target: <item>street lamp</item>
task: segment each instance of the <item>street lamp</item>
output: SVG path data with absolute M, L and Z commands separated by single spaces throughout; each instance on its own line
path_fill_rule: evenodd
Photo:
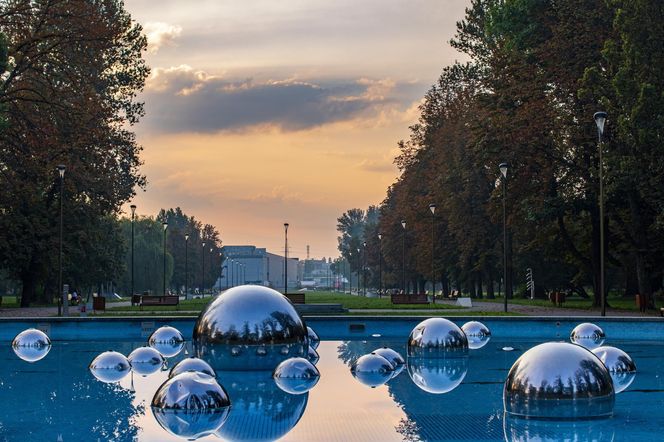
M 433 204 L 429 204 L 429 208 L 431 212 L 432 216 L 431 247 L 431 271 L 432 293 L 432 299 L 435 304 L 435 286 L 436 284 L 435 273 L 435 216 L 436 204 L 431 203 Z
M 185 299 L 188 299 L 188 240 L 190 235 L 187 232 L 185 235 Z
M 220 250 L 219 254 L 220 262 L 220 268 L 219 287 L 219 293 L 221 293 L 221 281 L 223 277 L 223 268 L 222 253 Z
M 63 250 L 63 206 L 64 184 L 65 165 L 58 165 L 57 168 L 60 180 L 60 212 L 59 235 L 59 265 L 58 298 L 58 316 L 62 316 L 63 288 L 62 274 L 63 272 L 62 268 Z
M 366 241 L 364 242 L 363 243 L 363 250 L 362 257 L 363 255 L 362 264 L 362 270 L 363 286 L 364 288 L 363 293 L 365 297 L 367 293 L 366 274 L 366 249 L 367 245 Z
M 382 298 L 382 241 L 383 235 L 382 233 L 378 233 L 379 247 L 379 298 Z
M 599 182 L 600 186 L 599 199 L 600 221 L 600 278 L 601 304 L 601 316 L 606 316 L 606 297 L 604 283 L 605 285 L 605 254 L 604 231 L 604 225 L 605 221 L 604 216 L 604 202 L 603 179 L 603 146 L 602 139 L 604 131 L 604 127 L 608 116 L 606 112 L 601 111 L 594 114 L 594 119 L 596 123 L 598 131 L 599 163 Z
M 235 260 L 229 259 L 227 263 L 227 267 L 229 265 L 231 266 L 227 269 L 230 273 L 229 278 L 230 276 L 230 287 L 234 287 L 234 261 Z
M 402 262 L 403 284 L 403 293 L 406 294 L 406 275 L 405 252 L 405 241 L 406 225 L 406 221 L 402 219 L 401 223 L 402 229 Z
M 213 252 L 214 248 L 212 246 L 209 251 L 210 251 L 210 273 L 211 277 L 213 277 L 214 273 L 215 275 L 213 266 L 214 266 L 214 258 Z M 211 295 L 212 295 L 214 287 L 214 283 L 212 280 L 211 287 Z
M 130 205 L 131 213 L 131 293 L 132 297 L 135 293 L 134 282 L 134 234 L 135 214 L 137 206 L 134 204 Z
M 288 257 L 288 239 L 287 235 L 288 231 L 289 223 L 284 223 L 285 239 L 285 243 L 284 266 L 284 294 L 287 294 L 288 286 L 288 261 L 287 263 Z
M 163 233 L 164 231 L 163 238 L 163 295 L 166 296 L 166 233 L 168 225 L 168 221 L 163 221 Z
M 204 299 L 205 271 L 204 259 L 205 257 L 205 249 L 206 243 L 204 240 L 202 243 L 202 253 L 201 251 L 202 259 L 202 265 L 201 269 L 202 271 L 201 276 L 202 274 L 201 287 L 201 295 Z
M 504 253 L 503 255 L 504 279 L 503 277 L 504 285 L 504 312 L 507 312 L 508 300 L 508 281 L 507 277 L 508 273 L 507 266 L 507 239 L 506 216 L 506 205 L 507 183 L 507 175 L 509 166 L 507 162 L 502 162 L 499 166 L 500 173 L 502 177 L 503 187 L 503 223 L 504 227 L 503 238 Z

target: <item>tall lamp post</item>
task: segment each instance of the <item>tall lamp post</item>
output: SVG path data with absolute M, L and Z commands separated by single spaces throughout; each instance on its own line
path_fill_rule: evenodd
M 366 252 L 367 245 L 366 241 L 364 242 L 363 243 L 363 252 L 362 267 L 363 289 L 363 293 L 366 298 L 367 291 L 366 272 L 366 263 L 367 259 Z
M 382 298 L 382 287 L 383 289 L 382 282 L 383 284 L 382 277 L 382 241 L 383 235 L 382 233 L 378 233 L 379 247 L 379 298 Z
M 209 249 L 210 253 L 210 273 L 211 277 L 216 274 L 213 267 L 214 265 L 214 256 L 213 252 L 214 248 L 212 247 Z M 211 296 L 215 285 L 213 281 L 211 284 Z
M 201 253 L 202 257 L 201 278 L 201 295 L 204 299 L 204 295 L 205 275 L 205 264 L 204 266 L 205 250 L 206 243 L 204 240 L 202 243 L 202 251 Z
M 432 299 L 435 304 L 435 288 L 436 284 L 435 273 L 435 216 L 436 204 L 431 203 L 433 204 L 429 204 L 429 208 L 431 212 L 432 216 L 431 244 L 431 271 L 432 293 Z
M 504 289 L 504 312 L 507 312 L 508 308 L 508 281 L 507 277 L 508 273 L 507 266 L 507 239 L 506 216 L 506 205 L 507 183 L 507 176 L 509 165 L 505 161 L 498 166 L 502 177 L 503 189 L 503 242 L 504 249 L 503 258 L 504 275 L 503 279 Z
M 230 287 L 234 287 L 234 279 L 233 281 L 234 275 L 234 260 L 230 259 L 227 261 L 228 270 L 230 273 L 229 278 L 230 276 Z
M 604 202 L 603 179 L 603 147 L 602 138 L 607 117 L 607 113 L 602 111 L 594 113 L 594 117 L 598 130 L 599 164 L 599 183 L 600 187 L 599 198 L 600 224 L 600 280 L 601 302 L 601 316 L 605 316 L 606 314 L 605 272 L 605 253 L 604 230 L 605 219 L 604 218 Z
M 166 296 L 166 233 L 168 225 L 167 221 L 163 221 L 163 233 L 164 231 L 163 238 L 163 295 Z
M 357 295 L 360 296 L 361 292 L 361 282 L 360 271 L 362 263 L 361 262 L 361 249 L 357 248 L 358 267 L 357 276 Z
M 224 269 L 222 258 L 223 254 L 220 250 L 219 254 L 220 262 L 220 267 L 219 286 L 219 293 L 221 293 L 222 287 L 221 289 L 221 284 L 223 276 L 223 267 Z
M 188 299 L 188 245 L 189 233 L 185 234 L 185 299 Z
M 130 205 L 131 213 L 131 293 L 132 297 L 135 294 L 134 281 L 134 234 L 135 214 L 137 206 L 134 204 Z
M 62 279 L 63 269 L 62 261 L 63 257 L 63 206 L 65 165 L 58 165 L 57 168 L 60 180 L 60 212 L 59 235 L 59 269 L 58 292 L 58 316 L 62 316 L 63 290 L 63 283 Z
M 406 223 L 405 219 L 401 221 L 402 231 L 402 274 L 403 282 L 402 280 L 403 288 L 403 293 L 406 294 L 406 276 L 405 243 Z
M 285 240 L 285 244 L 284 267 L 284 294 L 287 294 L 288 286 L 288 235 L 287 237 L 288 231 L 289 223 L 284 223 Z

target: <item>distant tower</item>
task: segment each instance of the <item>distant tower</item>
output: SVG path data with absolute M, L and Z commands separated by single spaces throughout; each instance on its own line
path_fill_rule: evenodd
M 310 258 L 310 247 L 308 244 L 306 247 L 307 252 L 306 259 L 309 260 Z

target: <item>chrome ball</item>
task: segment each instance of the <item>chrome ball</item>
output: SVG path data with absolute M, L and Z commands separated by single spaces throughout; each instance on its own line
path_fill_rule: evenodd
M 320 357 L 318 353 L 313 347 L 309 346 L 307 354 L 307 358 L 312 364 L 316 365 L 319 361 Z
M 320 373 L 314 365 L 306 359 L 297 357 L 299 358 L 291 358 L 284 361 L 279 364 L 273 373 L 273 377 L 278 387 L 284 391 L 291 394 L 302 394 L 307 392 L 313 388 L 317 383 L 320 377 Z
M 464 324 L 461 328 L 467 336 L 468 341 L 468 345 L 471 350 L 479 349 L 483 347 L 488 343 L 491 338 L 491 332 L 487 326 L 480 322 L 476 321 L 471 321 Z
M 616 394 L 621 392 L 628 388 L 634 380 L 636 372 L 636 365 L 630 356 L 622 350 L 611 346 L 601 346 L 591 351 L 599 358 L 609 371 L 613 381 Z
M 405 360 L 399 353 L 392 349 L 387 347 L 383 347 L 377 349 L 372 352 L 381 356 L 388 360 L 392 366 L 395 370 L 399 367 L 405 365 Z
M 232 288 L 217 296 L 200 314 L 194 327 L 193 339 L 196 355 L 209 362 L 212 367 L 218 370 L 272 370 L 282 361 L 292 356 L 305 355 L 308 347 L 308 335 L 306 326 L 294 307 L 285 296 L 270 288 L 254 285 L 246 285 Z M 284 346 L 290 346 L 289 351 L 284 351 Z
M 604 417 L 612 415 L 615 397 L 613 382 L 609 372 L 600 359 L 591 352 L 581 346 L 563 342 L 550 342 L 538 345 L 525 352 L 511 367 L 504 385 L 503 396 L 505 411 L 513 415 L 531 418 L 544 418 L 567 419 Z
M 212 377 L 216 377 L 216 373 L 212 367 L 208 363 L 201 359 L 191 356 L 193 357 L 186 358 L 177 363 L 171 370 L 169 374 L 169 379 L 182 373 L 189 372 L 189 371 L 201 373 L 208 375 Z
M 165 357 L 173 357 L 180 353 L 184 346 L 185 342 L 183 335 L 176 328 L 169 326 L 162 326 L 153 332 L 148 339 L 148 345 L 161 353 Z
M 407 365 L 408 374 L 415 385 L 423 391 L 434 394 L 442 394 L 450 392 L 455 389 L 461 384 L 467 373 L 468 369 L 468 357 L 453 357 L 451 358 L 408 358 Z
M 360 357 L 352 364 L 350 369 L 352 374 L 359 382 L 372 388 L 379 386 L 384 384 L 392 378 L 394 371 L 392 364 L 382 356 L 375 353 L 371 353 Z
M 19 333 L 13 340 L 11 346 L 16 355 L 21 359 L 27 362 L 36 362 L 44 358 L 49 352 L 51 348 L 51 342 L 49 337 L 43 332 L 34 328 L 30 328 Z
M 423 321 L 412 330 L 408 339 L 407 352 L 409 357 L 448 357 L 454 354 L 462 356 L 466 354 L 468 349 L 468 341 L 466 336 L 462 329 L 452 322 L 443 318 L 430 318 Z
M 229 413 L 230 407 L 217 410 L 203 411 L 191 411 L 185 410 L 153 408 L 152 411 L 157 421 L 162 428 L 175 436 L 189 440 L 196 440 L 214 434 L 227 420 Z
M 206 411 L 222 409 L 231 405 L 228 395 L 222 386 L 218 383 L 214 377 L 202 373 L 189 371 L 175 376 L 167 380 L 159 387 L 152 400 L 151 406 L 161 409 L 199 411 Z
M 582 346 L 590 350 L 591 350 L 600 346 L 604 343 L 605 337 L 604 331 L 597 325 L 590 323 L 583 323 L 576 326 L 571 332 L 570 337 L 571 342 Z
M 106 383 L 114 383 L 118 382 L 126 376 L 131 370 L 130 364 L 127 358 L 121 353 L 113 351 L 107 351 L 98 355 L 89 365 L 89 369 L 95 378 L 100 381 Z
M 132 369 L 132 371 L 140 375 L 145 376 L 152 374 L 160 370 L 165 363 L 165 359 L 157 350 L 151 347 L 138 347 L 129 354 L 128 359 Z
M 319 337 L 316 333 L 311 327 L 307 326 L 307 328 L 309 344 L 312 348 L 317 349 L 319 345 L 320 341 Z

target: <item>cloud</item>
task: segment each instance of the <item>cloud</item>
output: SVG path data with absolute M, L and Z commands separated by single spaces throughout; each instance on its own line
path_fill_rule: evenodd
M 361 170 L 369 172 L 384 173 L 391 173 L 395 172 L 396 168 L 393 163 L 393 159 L 385 159 L 379 160 L 365 159 L 358 163 L 355 167 Z
M 257 81 L 250 79 L 234 80 L 195 69 L 187 65 L 165 68 L 156 68 L 147 82 L 145 96 L 147 116 L 142 127 L 161 133 L 214 133 L 224 131 L 241 131 L 257 127 L 277 129 L 281 131 L 298 131 L 331 123 L 359 118 L 368 118 L 399 109 L 403 111 L 411 102 L 405 103 L 399 91 L 400 85 L 389 79 L 373 80 L 364 78 L 343 80 L 305 81 L 294 78 Z M 404 88 L 413 87 L 405 83 Z
M 173 45 L 175 40 L 181 35 L 182 30 L 182 26 L 161 22 L 148 22 L 142 25 L 148 41 L 148 52 L 156 53 L 161 47 Z

